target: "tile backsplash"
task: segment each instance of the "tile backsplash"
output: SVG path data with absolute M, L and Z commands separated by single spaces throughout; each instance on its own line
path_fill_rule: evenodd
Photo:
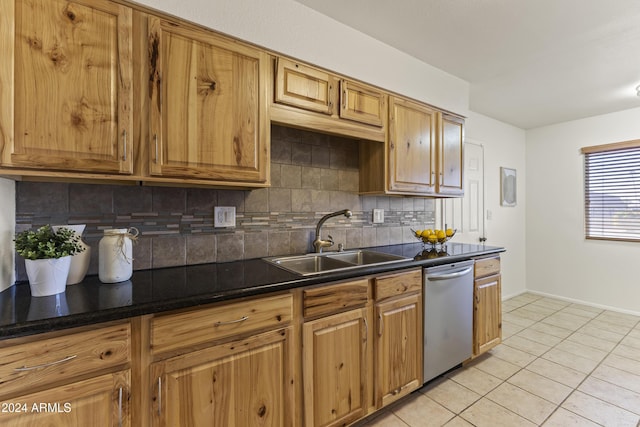
M 104 229 L 135 227 L 141 232 L 134 249 L 134 270 L 214 262 L 222 262 L 311 251 L 316 224 L 324 214 L 341 209 L 351 209 L 354 216 L 332 218 L 323 226 L 323 237 L 331 233 L 335 242 L 351 248 L 415 242 L 409 229 L 432 227 L 434 223 L 434 203 L 432 199 L 403 197 L 359 196 L 358 141 L 273 125 L 272 129 L 271 152 L 271 187 L 252 191 L 116 185 L 20 182 L 16 183 L 16 232 L 46 224 L 86 224 L 85 240 L 92 248 L 92 258 L 88 274 L 98 274 L 98 244 Z M 213 206 L 234 206 L 236 210 L 236 227 L 227 229 L 213 228 Z M 375 207 L 385 210 L 385 223 L 372 224 L 372 211 Z M 26 280 L 23 259 L 16 260 L 18 280 Z

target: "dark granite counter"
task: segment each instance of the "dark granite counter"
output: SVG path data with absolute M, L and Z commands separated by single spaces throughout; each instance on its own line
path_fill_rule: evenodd
M 267 263 L 261 259 L 136 271 L 129 281 L 116 284 L 102 284 L 96 276 L 89 276 L 80 284 L 67 286 L 65 293 L 47 297 L 31 297 L 29 283 L 20 283 L 0 293 L 0 339 L 34 334 L 177 309 L 248 296 L 258 295 L 298 287 L 396 270 L 416 266 L 430 266 L 458 261 L 485 254 L 503 252 L 505 248 L 449 242 L 444 251 L 424 250 L 421 243 L 377 247 L 369 249 L 410 257 L 409 261 L 394 264 L 302 277 Z

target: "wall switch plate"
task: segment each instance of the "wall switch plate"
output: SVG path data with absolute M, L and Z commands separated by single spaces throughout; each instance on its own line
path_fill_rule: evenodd
M 236 207 L 214 207 L 214 227 L 235 227 L 236 223 Z
M 384 209 L 373 209 L 373 223 L 384 223 Z

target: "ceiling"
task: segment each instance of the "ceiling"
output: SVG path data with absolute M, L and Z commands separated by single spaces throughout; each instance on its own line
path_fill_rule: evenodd
M 476 112 L 525 129 L 633 108 L 640 107 L 640 98 L 635 89 L 640 83 L 640 0 L 380 0 L 295 0 L 300 3 L 470 83 L 470 109 Z

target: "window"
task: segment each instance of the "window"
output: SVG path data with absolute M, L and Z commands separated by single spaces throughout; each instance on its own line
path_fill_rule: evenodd
M 583 148 L 585 172 L 585 230 L 586 238 L 593 239 L 640 241 L 640 140 Z

